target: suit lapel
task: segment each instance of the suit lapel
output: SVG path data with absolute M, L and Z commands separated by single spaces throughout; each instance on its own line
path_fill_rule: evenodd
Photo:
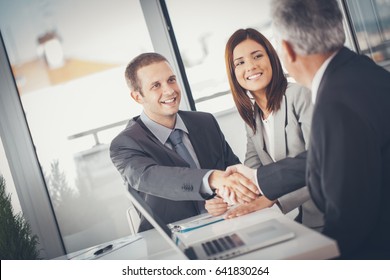
M 136 121 L 139 125 L 145 132 L 147 137 L 152 141 L 158 145 L 160 145 L 164 147 L 168 150 L 170 150 L 164 146 L 155 136 L 146 126 L 142 121 L 141 118 L 137 118 Z
M 274 113 L 274 135 L 275 147 L 274 145 L 275 151 L 275 161 L 278 161 L 285 158 L 286 156 L 286 139 L 285 135 L 286 117 L 286 99 L 284 95 L 283 97 L 280 109 Z

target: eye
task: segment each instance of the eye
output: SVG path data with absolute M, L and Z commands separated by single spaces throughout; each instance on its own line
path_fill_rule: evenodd
M 151 88 L 152 89 L 158 89 L 160 87 L 160 83 L 154 83 Z
M 255 54 L 254 59 L 259 59 L 264 56 L 262 55 L 264 54 L 257 53 L 259 54 Z
M 171 83 L 175 83 L 176 81 L 176 77 L 172 77 L 170 78 L 169 78 L 168 82 Z
M 234 66 L 235 68 L 239 66 L 244 64 L 244 61 L 239 60 L 241 61 L 236 61 L 234 64 Z

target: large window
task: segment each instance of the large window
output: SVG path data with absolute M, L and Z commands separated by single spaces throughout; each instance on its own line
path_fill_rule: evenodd
M 390 0 L 347 0 L 345 2 L 347 11 L 357 46 L 359 52 L 369 56 L 376 62 L 381 65 L 390 65 Z
M 152 45 L 141 8 L 138 0 L 86 0 L 58 1 L 43 0 L 39 1 L 0 1 L 0 27 L 16 83 L 38 158 L 65 247 L 68 253 L 130 234 L 126 211 L 130 204 L 125 194 L 125 187 L 119 174 L 111 162 L 108 150 L 109 144 L 114 136 L 123 128 L 127 120 L 140 113 L 142 108 L 131 99 L 124 78 L 124 69 L 129 60 L 141 52 L 154 50 Z
M 272 41 L 271 20 L 269 14 L 269 8 L 270 0 L 243 0 L 239 1 L 233 0 L 201 0 L 197 1 L 165 0 L 180 52 L 185 68 L 188 80 L 195 103 L 196 109 L 201 111 L 218 112 L 234 107 L 234 103 L 230 91 L 225 68 L 224 56 L 225 44 L 234 31 L 240 28 L 245 28 L 249 27 L 256 28 Z

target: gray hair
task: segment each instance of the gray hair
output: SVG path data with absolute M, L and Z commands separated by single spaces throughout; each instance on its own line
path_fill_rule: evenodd
M 336 0 L 272 0 L 271 13 L 273 20 L 273 26 L 279 38 L 290 42 L 295 52 L 301 55 L 307 55 L 311 54 L 332 52 L 342 47 L 345 41 L 345 35 L 343 27 L 343 16 Z
M 125 77 L 128 87 L 133 91 L 137 91 L 141 93 L 142 96 L 143 94 L 141 88 L 140 82 L 138 76 L 138 70 L 146 66 L 150 65 L 154 63 L 162 62 L 164 61 L 169 63 L 165 57 L 160 54 L 156 53 L 142 53 L 130 61 L 126 68 L 125 73 Z

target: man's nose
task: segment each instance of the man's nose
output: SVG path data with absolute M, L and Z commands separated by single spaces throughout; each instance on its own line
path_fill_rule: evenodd
M 168 84 L 164 84 L 163 87 L 163 93 L 167 94 L 171 94 L 174 93 L 174 89 Z

